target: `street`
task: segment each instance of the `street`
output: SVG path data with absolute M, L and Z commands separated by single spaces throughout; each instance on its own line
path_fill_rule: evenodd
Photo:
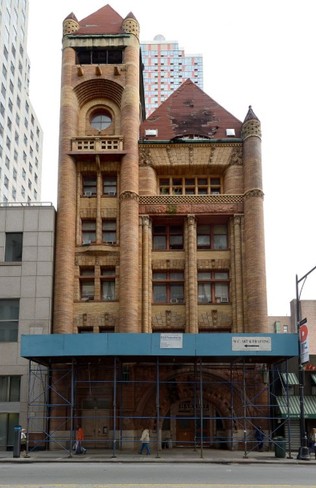
M 198 488 L 239 488 L 250 487 L 270 488 L 278 486 L 284 488 L 290 487 L 294 488 L 311 487 L 315 488 L 315 465 L 274 465 L 266 463 L 262 464 L 231 464 L 169 463 L 158 464 L 154 463 L 81 463 L 34 463 L 30 464 L 2 463 L 0 467 L 0 488 L 53 488 L 57 487 L 72 488 L 78 487 L 93 488 L 108 488 L 112 487 L 145 488 L 153 487 L 158 488 Z

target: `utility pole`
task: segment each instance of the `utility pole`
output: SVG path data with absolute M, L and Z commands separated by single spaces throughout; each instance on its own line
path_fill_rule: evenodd
M 300 328 L 308 321 L 301 318 L 301 309 L 300 298 L 303 287 L 308 276 L 311 273 L 316 269 L 316 266 L 299 279 L 296 274 L 296 319 L 298 338 L 298 361 L 299 383 L 299 393 L 300 415 L 300 446 L 297 458 L 305 460 L 309 460 L 310 458 L 309 450 L 307 440 L 307 435 L 305 429 L 304 395 L 305 375 L 304 366 L 302 362 Z M 303 282 L 300 291 L 299 288 L 299 284 Z

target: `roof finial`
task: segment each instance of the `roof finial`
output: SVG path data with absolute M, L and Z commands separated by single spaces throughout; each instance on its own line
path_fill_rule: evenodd
M 259 120 L 258 118 L 253 111 L 252 107 L 253 106 L 249 105 L 249 108 L 246 116 L 244 120 L 244 123 L 249 120 Z

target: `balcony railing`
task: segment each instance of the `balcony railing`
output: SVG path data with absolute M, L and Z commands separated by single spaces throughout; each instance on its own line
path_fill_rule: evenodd
M 144 195 L 140 196 L 139 200 L 142 205 L 175 205 L 188 204 L 186 205 L 195 204 L 210 204 L 208 203 L 217 204 L 243 204 L 243 194 L 215 194 L 213 195 L 153 195 L 155 196 Z
M 109 137 L 86 137 L 76 138 L 72 139 L 72 152 L 98 152 L 119 151 L 123 151 L 123 137 Z

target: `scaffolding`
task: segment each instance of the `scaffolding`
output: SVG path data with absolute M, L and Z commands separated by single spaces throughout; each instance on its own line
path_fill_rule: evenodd
M 141 430 L 145 427 L 150 428 L 152 449 L 159 458 L 162 450 L 177 447 L 186 447 L 199 451 L 202 459 L 204 450 L 209 448 L 243 450 L 245 459 L 253 451 L 260 448 L 256 434 L 260 428 L 264 433 L 262 449 L 269 450 L 274 448 L 276 438 L 281 435 L 286 438 L 288 455 L 292 458 L 291 421 L 290 415 L 281 418 L 278 406 L 278 399 L 281 393 L 288 403 L 289 397 L 286 384 L 280 391 L 282 373 L 288 374 L 287 360 L 274 363 L 233 360 L 226 363 L 205 358 L 179 358 L 171 357 L 139 358 L 133 361 L 123 356 L 86 359 L 75 357 L 62 361 L 57 358 L 51 358 L 45 363 L 29 361 L 29 397 L 27 423 L 29 435 L 29 450 L 48 449 L 63 449 L 72 457 L 76 428 L 79 424 L 85 428 L 85 447 L 89 449 L 107 449 L 115 458 L 121 450 L 138 450 Z

